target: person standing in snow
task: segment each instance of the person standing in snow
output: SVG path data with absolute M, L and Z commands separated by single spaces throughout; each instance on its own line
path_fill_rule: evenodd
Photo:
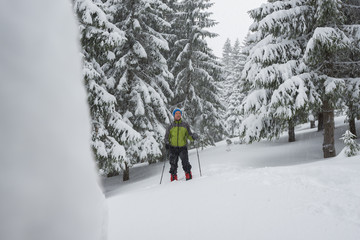
M 182 120 L 182 112 L 178 107 L 173 111 L 174 121 L 168 127 L 166 131 L 165 138 L 165 146 L 168 151 L 169 149 L 169 160 L 171 167 L 170 166 L 171 181 L 177 180 L 178 157 L 179 159 L 179 156 L 182 162 L 182 166 L 186 177 L 186 181 L 192 179 L 192 175 L 191 170 L 192 167 L 189 162 L 187 146 L 187 139 L 194 142 L 198 137 L 196 133 L 192 133 L 188 124 Z

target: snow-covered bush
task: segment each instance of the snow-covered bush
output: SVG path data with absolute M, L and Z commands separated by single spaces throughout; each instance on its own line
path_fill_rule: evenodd
M 357 155 L 358 151 L 360 151 L 360 146 L 355 139 L 357 137 L 348 130 L 342 135 L 344 137 L 340 138 L 340 139 L 344 141 L 345 147 L 345 152 L 346 156 L 350 157 L 353 156 Z

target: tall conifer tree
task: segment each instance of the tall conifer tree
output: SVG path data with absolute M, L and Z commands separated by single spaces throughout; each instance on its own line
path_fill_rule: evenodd
M 164 51 L 169 51 L 168 43 L 163 34 L 170 28 L 170 24 L 164 20 L 164 15 L 167 11 L 171 11 L 166 4 L 159 0 L 150 1 L 146 0 L 110 0 L 105 3 L 109 6 L 108 15 L 115 25 L 124 32 L 125 40 L 123 44 L 114 49 L 113 59 L 104 67 L 106 74 L 113 82 L 113 87 L 111 92 L 120 103 L 116 108 L 118 112 L 122 114 L 126 122 L 135 130 L 141 134 L 141 141 L 131 147 L 131 153 L 132 163 L 126 166 L 126 173 L 128 173 L 129 166 L 134 163 L 139 162 L 147 162 L 151 163 L 157 161 L 162 154 L 163 138 L 165 134 L 165 125 L 169 123 L 169 112 L 167 108 L 168 99 L 172 97 L 173 93 L 169 86 L 169 80 L 173 78 L 172 74 L 168 71 L 167 62 L 163 55 Z
M 225 43 L 223 47 L 222 58 L 222 62 L 225 66 L 227 68 L 231 66 L 232 54 L 233 50 L 231 44 L 231 42 L 229 38 L 227 38 Z
M 257 141 L 263 138 L 271 139 L 280 135 L 285 129 L 289 129 L 289 141 L 295 141 L 294 129 L 294 125 L 300 121 L 299 116 L 304 114 L 307 101 L 307 90 L 305 82 L 308 78 L 300 78 L 295 76 L 304 72 L 305 65 L 301 62 L 302 55 L 306 45 L 306 34 L 312 23 L 310 16 L 313 12 L 313 8 L 307 5 L 305 0 L 285 1 L 270 1 L 260 7 L 249 12 L 254 22 L 250 29 L 253 33 L 248 36 L 247 43 L 252 46 L 249 51 L 249 56 L 245 65 L 242 77 L 242 84 L 244 89 L 248 89 L 249 91 L 242 105 L 242 110 L 245 116 L 241 126 L 241 132 L 247 142 Z
M 171 104 L 183 109 L 185 118 L 195 129 L 200 134 L 203 145 L 213 144 L 218 140 L 222 139 L 225 130 L 223 121 L 220 113 L 223 107 L 219 97 L 219 93 L 217 81 L 220 81 L 222 69 L 206 42 L 206 37 L 214 37 L 217 35 L 205 29 L 213 26 L 216 24 L 214 20 L 210 19 L 211 13 L 206 11 L 214 4 L 207 0 L 184 0 L 179 2 L 177 15 L 178 17 L 176 25 L 180 27 L 176 34 L 177 38 L 174 51 L 176 59 L 172 68 L 172 72 L 175 78 L 175 97 Z
M 332 157 L 336 155 L 334 140 L 334 112 L 341 97 L 344 93 L 346 83 L 345 79 L 351 72 L 356 71 L 356 55 L 351 54 L 359 48 L 354 46 L 354 42 L 349 35 L 346 24 L 345 26 L 346 17 L 344 13 L 345 6 L 344 1 L 338 0 L 324 0 L 315 2 L 313 6 L 315 10 L 314 18 L 315 28 L 309 41 L 304 56 L 304 60 L 312 77 L 312 83 L 314 88 L 321 101 L 324 120 L 324 132 L 323 153 L 325 158 Z
M 323 147 L 324 157 L 335 156 L 334 135 L 334 110 L 338 105 L 342 96 L 346 96 L 344 89 L 346 78 L 358 76 L 358 43 L 357 27 L 346 25 L 346 20 L 351 21 L 344 13 L 354 6 L 351 1 L 331 0 L 314 1 L 308 0 L 301 0 L 297 1 L 271 1 L 267 4 L 250 12 L 255 19 L 251 29 L 255 32 L 249 37 L 253 43 L 243 77 L 244 85 L 252 89 L 242 106 L 247 118 L 242 126 L 242 132 L 247 136 L 249 141 L 276 136 L 283 131 L 284 119 L 291 120 L 291 117 L 301 115 L 307 107 L 315 113 L 320 105 L 324 120 L 324 140 Z M 293 126 L 294 122 L 288 121 L 288 127 Z M 358 89 L 355 84 L 352 89 Z
M 241 104 L 245 95 L 245 91 L 242 87 L 241 82 L 241 74 L 244 68 L 246 56 L 243 52 L 243 48 L 240 44 L 240 42 L 237 38 L 232 48 L 229 73 L 226 78 L 226 90 L 224 91 L 226 94 L 226 104 L 227 108 L 225 116 L 227 131 L 230 137 L 240 136 L 240 125 L 242 121 L 243 117 L 239 107 Z
M 119 103 L 114 96 L 110 92 L 113 86 L 111 79 L 107 78 L 103 70 L 104 64 L 112 60 L 113 56 L 112 50 L 117 46 L 122 45 L 125 41 L 125 34 L 113 24 L 109 22 L 104 11 L 104 6 L 101 1 L 81 0 L 74 0 L 74 7 L 78 17 L 80 25 L 82 50 L 84 65 L 83 69 L 86 88 L 88 92 L 88 99 L 90 107 L 90 112 L 92 120 L 92 145 L 101 175 L 109 176 L 118 175 L 121 169 L 125 169 L 125 165 L 130 162 L 128 151 L 129 147 L 140 140 L 140 134 L 132 129 L 126 122 L 116 108 Z
M 353 135 L 357 136 L 355 120 L 360 118 L 360 1 L 354 0 L 343 0 L 343 10 L 345 18 L 344 30 L 353 43 L 351 51 L 347 53 L 351 56 L 351 62 L 347 61 L 347 64 L 342 64 L 341 68 L 347 72 L 345 80 L 346 85 L 344 94 L 342 94 L 345 104 L 347 108 L 347 115 L 349 123 L 349 130 Z

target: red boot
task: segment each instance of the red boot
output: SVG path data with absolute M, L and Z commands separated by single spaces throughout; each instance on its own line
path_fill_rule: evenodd
M 192 179 L 192 175 L 191 170 L 190 172 L 186 173 L 185 177 L 186 175 L 186 181 Z
M 171 182 L 175 180 L 177 181 L 178 179 L 176 174 L 171 174 Z

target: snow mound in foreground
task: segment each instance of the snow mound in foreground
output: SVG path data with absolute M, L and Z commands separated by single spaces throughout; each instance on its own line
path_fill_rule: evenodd
M 90 147 L 90 122 L 85 91 L 82 81 L 78 42 L 78 32 L 70 2 L 66 1 L 36 1 L 8 1 L 0 7 L 0 115 L 0 239 L 18 240 L 22 239 L 37 240 L 82 240 L 101 239 L 105 231 L 103 228 L 104 220 L 105 199 L 98 185 L 93 158 Z

